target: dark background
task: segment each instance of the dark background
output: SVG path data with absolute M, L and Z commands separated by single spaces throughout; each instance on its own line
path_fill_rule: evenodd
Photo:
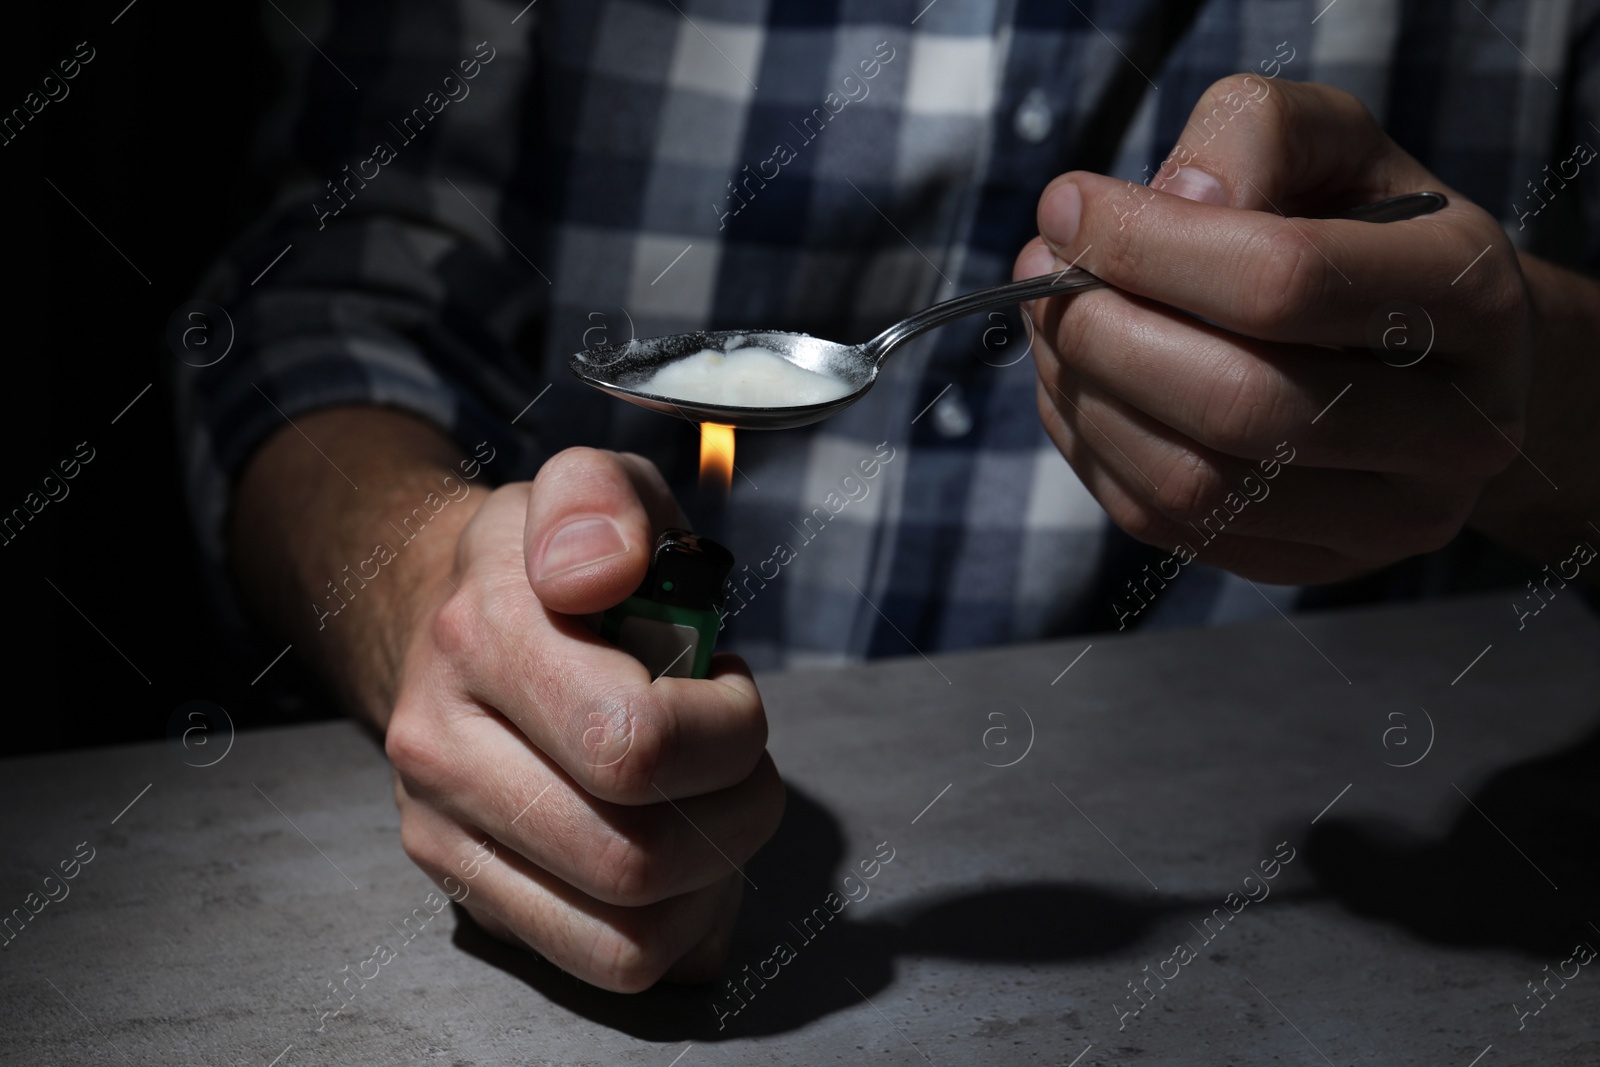
M 208 606 L 182 500 L 170 397 L 166 321 L 254 207 L 248 163 L 254 123 L 275 88 L 258 27 L 264 4 L 138 1 L 117 19 L 128 0 L 88 3 L 11 5 L 0 56 L 0 114 L 8 114 L 85 39 L 97 54 L 68 85 L 69 95 L 44 107 L 12 142 L 0 146 L 0 189 L 5 209 L 5 369 L 0 514 L 7 514 L 85 439 L 97 452 L 60 502 L 51 502 L 0 553 L 0 572 L 9 604 L 3 657 L 7 697 L 0 753 L 166 736 L 169 717 L 188 700 L 220 703 L 240 726 L 305 714 L 290 693 L 307 690 L 290 655 L 254 688 L 250 684 L 279 648 L 241 648 L 220 631 Z M 153 387 L 113 426 L 110 421 L 152 381 Z
M 9 605 L 3 656 L 7 695 L 0 754 L 163 737 L 187 728 L 189 701 L 210 700 L 240 728 L 326 715 L 332 707 L 290 654 L 253 685 L 283 644 L 248 643 L 215 621 L 183 502 L 170 393 L 174 356 L 165 343 L 167 323 L 224 245 L 248 223 L 269 191 L 250 161 L 254 126 L 278 89 L 261 30 L 262 20 L 283 17 L 266 4 L 96 0 L 85 4 L 14 5 L 0 49 L 0 116 L 7 115 L 86 40 L 96 55 L 69 83 L 69 96 L 46 105 L 0 153 L 0 195 L 5 208 L 5 327 L 0 516 L 7 514 L 85 440 L 96 458 L 10 544 L 0 544 L 0 571 Z M 1301 606 L 1315 608 L 1520 582 L 1535 571 L 1466 534 L 1449 552 L 1403 564 L 1357 583 L 1310 591 Z M 154 386 L 113 425 L 120 412 L 150 383 Z

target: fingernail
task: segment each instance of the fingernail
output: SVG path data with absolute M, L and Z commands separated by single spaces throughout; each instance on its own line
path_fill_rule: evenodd
M 616 525 L 607 518 L 595 517 L 573 520 L 559 528 L 547 541 L 538 573 L 540 579 L 547 579 L 624 554 L 627 550 L 627 542 Z
M 1052 190 L 1044 199 L 1040 206 L 1039 219 L 1040 233 L 1055 246 L 1069 246 L 1075 239 L 1080 226 L 1082 205 L 1080 190 L 1074 183 L 1069 181 Z
M 1062 270 L 1065 266 L 1046 245 L 1036 245 L 1027 249 L 1019 258 L 1015 266 L 1014 273 L 1017 280 L 1024 280 L 1056 273 Z
M 1198 202 L 1227 206 L 1229 199 L 1226 191 L 1216 178 L 1201 169 L 1192 167 L 1180 167 L 1171 178 L 1167 179 L 1157 187 L 1160 191 Z

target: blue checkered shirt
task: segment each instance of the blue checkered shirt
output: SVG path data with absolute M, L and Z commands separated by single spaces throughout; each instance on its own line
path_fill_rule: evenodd
M 573 444 L 636 450 L 657 462 L 701 527 L 739 558 L 723 642 L 765 667 L 1033 640 L 1115 623 L 1110 602 L 1133 572 L 1127 546 L 1040 428 L 1027 329 L 1015 313 L 972 318 L 920 339 L 891 359 L 870 395 L 836 418 L 805 430 L 741 434 L 731 496 L 724 506 L 696 497 L 696 427 L 618 402 L 576 383 L 566 366 L 571 354 L 600 342 L 702 328 L 777 328 L 855 342 L 931 302 L 1007 280 L 1015 254 L 1034 234 L 1037 196 L 1054 174 L 1084 166 L 1142 182 L 1155 172 L 1205 86 L 1235 70 L 1336 84 L 1360 96 L 1400 142 L 1456 189 L 1500 215 L 1520 242 L 1543 231 L 1576 256 L 1595 252 L 1593 173 L 1565 224 L 1518 229 L 1529 182 L 1578 139 L 1596 143 L 1595 3 L 1557 0 L 1216 0 L 1198 5 L 1147 0 L 626 0 L 285 3 L 263 15 L 281 54 L 289 92 L 264 126 L 257 166 L 280 176 L 273 205 L 209 275 L 199 294 L 227 308 L 237 337 L 226 360 L 180 374 L 179 393 L 191 498 L 202 542 L 220 572 L 230 485 L 253 450 L 288 418 L 331 404 L 381 404 L 429 418 L 468 448 L 485 439 L 499 449 L 495 477 L 528 478 L 544 458 Z M 1140 622 L 1208 621 L 1259 599 L 1199 564 Z

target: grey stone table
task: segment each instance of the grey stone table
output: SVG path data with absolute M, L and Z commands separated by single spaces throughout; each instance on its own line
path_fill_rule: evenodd
M 1600 1064 L 1600 968 L 1576 961 L 1575 944 L 1599 945 L 1594 791 L 1600 628 L 1569 595 L 1519 629 L 1503 597 L 1265 621 L 1235 627 L 1066 642 L 766 676 L 773 753 L 792 793 L 781 833 L 754 861 L 727 987 L 661 987 L 633 998 L 606 994 L 483 937 L 402 855 L 383 753 L 350 724 L 249 732 L 197 742 L 81 751 L 0 763 L 0 913 L 11 916 L 0 955 L 0 1060 L 16 1064 L 635 1064 L 656 1067 L 770 1063 L 1031 1064 Z

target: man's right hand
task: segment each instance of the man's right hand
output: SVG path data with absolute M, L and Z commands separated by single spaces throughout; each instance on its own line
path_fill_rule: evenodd
M 383 672 L 385 661 L 399 660 L 394 680 L 342 681 L 346 693 L 388 695 L 365 712 L 386 733 L 406 853 L 438 883 L 449 877 L 468 887 L 462 905 L 495 936 L 530 947 L 570 973 L 612 991 L 639 991 L 662 979 L 709 980 L 725 959 L 745 877 L 738 869 L 775 831 L 784 806 L 784 789 L 765 747 L 767 732 L 761 699 L 743 662 L 718 654 L 708 679 L 651 678 L 642 663 L 597 637 L 579 617 L 620 603 L 642 583 L 657 530 L 684 523 L 658 471 L 642 457 L 573 448 L 547 462 L 534 482 L 513 484 L 489 494 L 459 529 L 453 552 L 433 551 L 387 565 L 411 565 L 385 597 L 368 597 L 364 614 L 327 623 L 404 629 L 358 643 L 309 640 L 324 671 Z M 291 470 L 261 471 L 260 464 L 288 464 L 307 477 L 323 477 L 330 499 L 357 513 L 349 486 L 310 472 L 317 455 L 279 434 L 243 480 L 240 507 L 267 520 L 262 495 Z M 371 485 L 380 475 L 372 470 L 408 449 L 374 449 L 367 434 L 334 432 L 320 444 L 358 482 Z M 368 517 L 345 514 L 322 529 L 352 529 Z M 394 648 L 395 655 L 362 655 L 362 646 Z M 341 440 L 360 455 L 338 455 Z M 476 874 L 463 883 L 464 860 Z M 479 841 L 495 850 L 486 862 Z

